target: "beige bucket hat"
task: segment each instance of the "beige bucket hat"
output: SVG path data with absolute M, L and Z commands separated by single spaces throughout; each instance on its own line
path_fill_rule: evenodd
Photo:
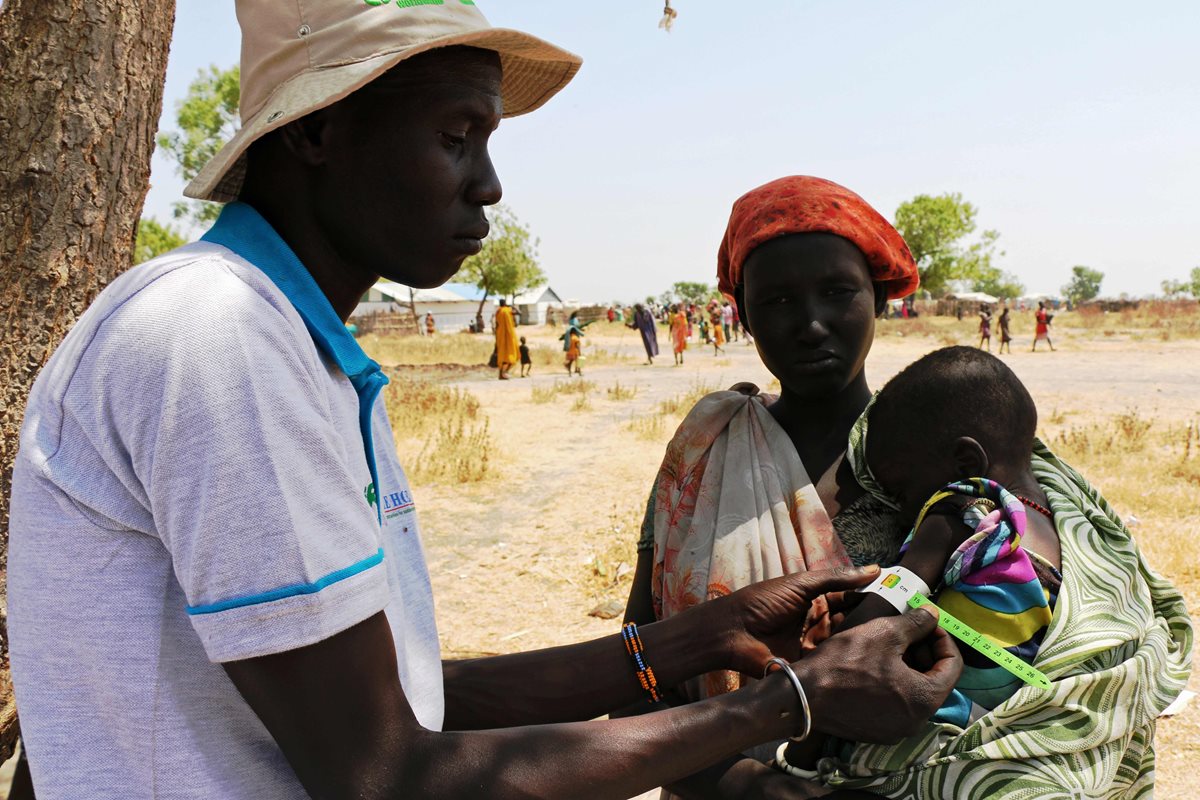
M 237 0 L 237 15 L 242 32 L 240 130 L 199 172 L 183 192 L 188 197 L 226 203 L 237 199 L 245 176 L 245 152 L 250 144 L 268 132 L 344 98 L 404 60 L 431 49 L 462 44 L 494 51 L 500 55 L 503 73 L 501 90 L 505 117 L 520 115 L 540 107 L 571 80 L 583 62 L 578 56 L 520 31 L 491 27 L 472 0 L 247 0 Z

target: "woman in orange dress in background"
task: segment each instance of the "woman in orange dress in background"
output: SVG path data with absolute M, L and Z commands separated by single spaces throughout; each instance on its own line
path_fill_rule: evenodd
M 670 330 L 673 346 L 673 351 L 676 365 L 683 365 L 683 352 L 687 349 L 688 327 L 688 321 L 682 309 L 678 304 L 671 308 Z

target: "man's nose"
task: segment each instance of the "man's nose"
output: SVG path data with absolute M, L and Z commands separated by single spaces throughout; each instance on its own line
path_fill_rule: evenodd
M 489 153 L 485 153 L 479 160 L 476 173 L 468 188 L 468 199 L 471 203 L 486 206 L 494 205 L 501 200 L 503 193 L 502 185 Z

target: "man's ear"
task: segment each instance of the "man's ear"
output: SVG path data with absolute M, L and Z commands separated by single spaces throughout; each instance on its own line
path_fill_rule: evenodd
M 283 146 L 301 163 L 308 166 L 319 166 L 325 163 L 326 157 L 325 146 L 329 139 L 329 131 L 333 118 L 330 109 L 321 109 L 289 123 L 279 129 L 278 134 Z
M 958 478 L 967 478 L 986 476 L 990 463 L 987 452 L 979 442 L 971 437 L 963 436 L 956 440 L 953 447 L 953 454 Z
M 744 284 L 739 284 L 734 289 L 733 294 L 738 313 L 740 324 L 743 329 L 752 336 L 754 335 L 750 328 L 748 317 L 745 310 L 744 293 Z

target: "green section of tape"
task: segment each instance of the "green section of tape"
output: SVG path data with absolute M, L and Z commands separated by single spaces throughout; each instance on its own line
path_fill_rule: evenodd
M 1026 683 L 1043 688 L 1051 688 L 1051 683 L 1043 673 L 1010 653 L 983 635 L 945 611 L 919 593 L 914 593 L 908 602 L 909 607 L 916 608 L 927 606 L 937 610 L 939 616 L 938 625 L 974 650 L 980 653 Z

